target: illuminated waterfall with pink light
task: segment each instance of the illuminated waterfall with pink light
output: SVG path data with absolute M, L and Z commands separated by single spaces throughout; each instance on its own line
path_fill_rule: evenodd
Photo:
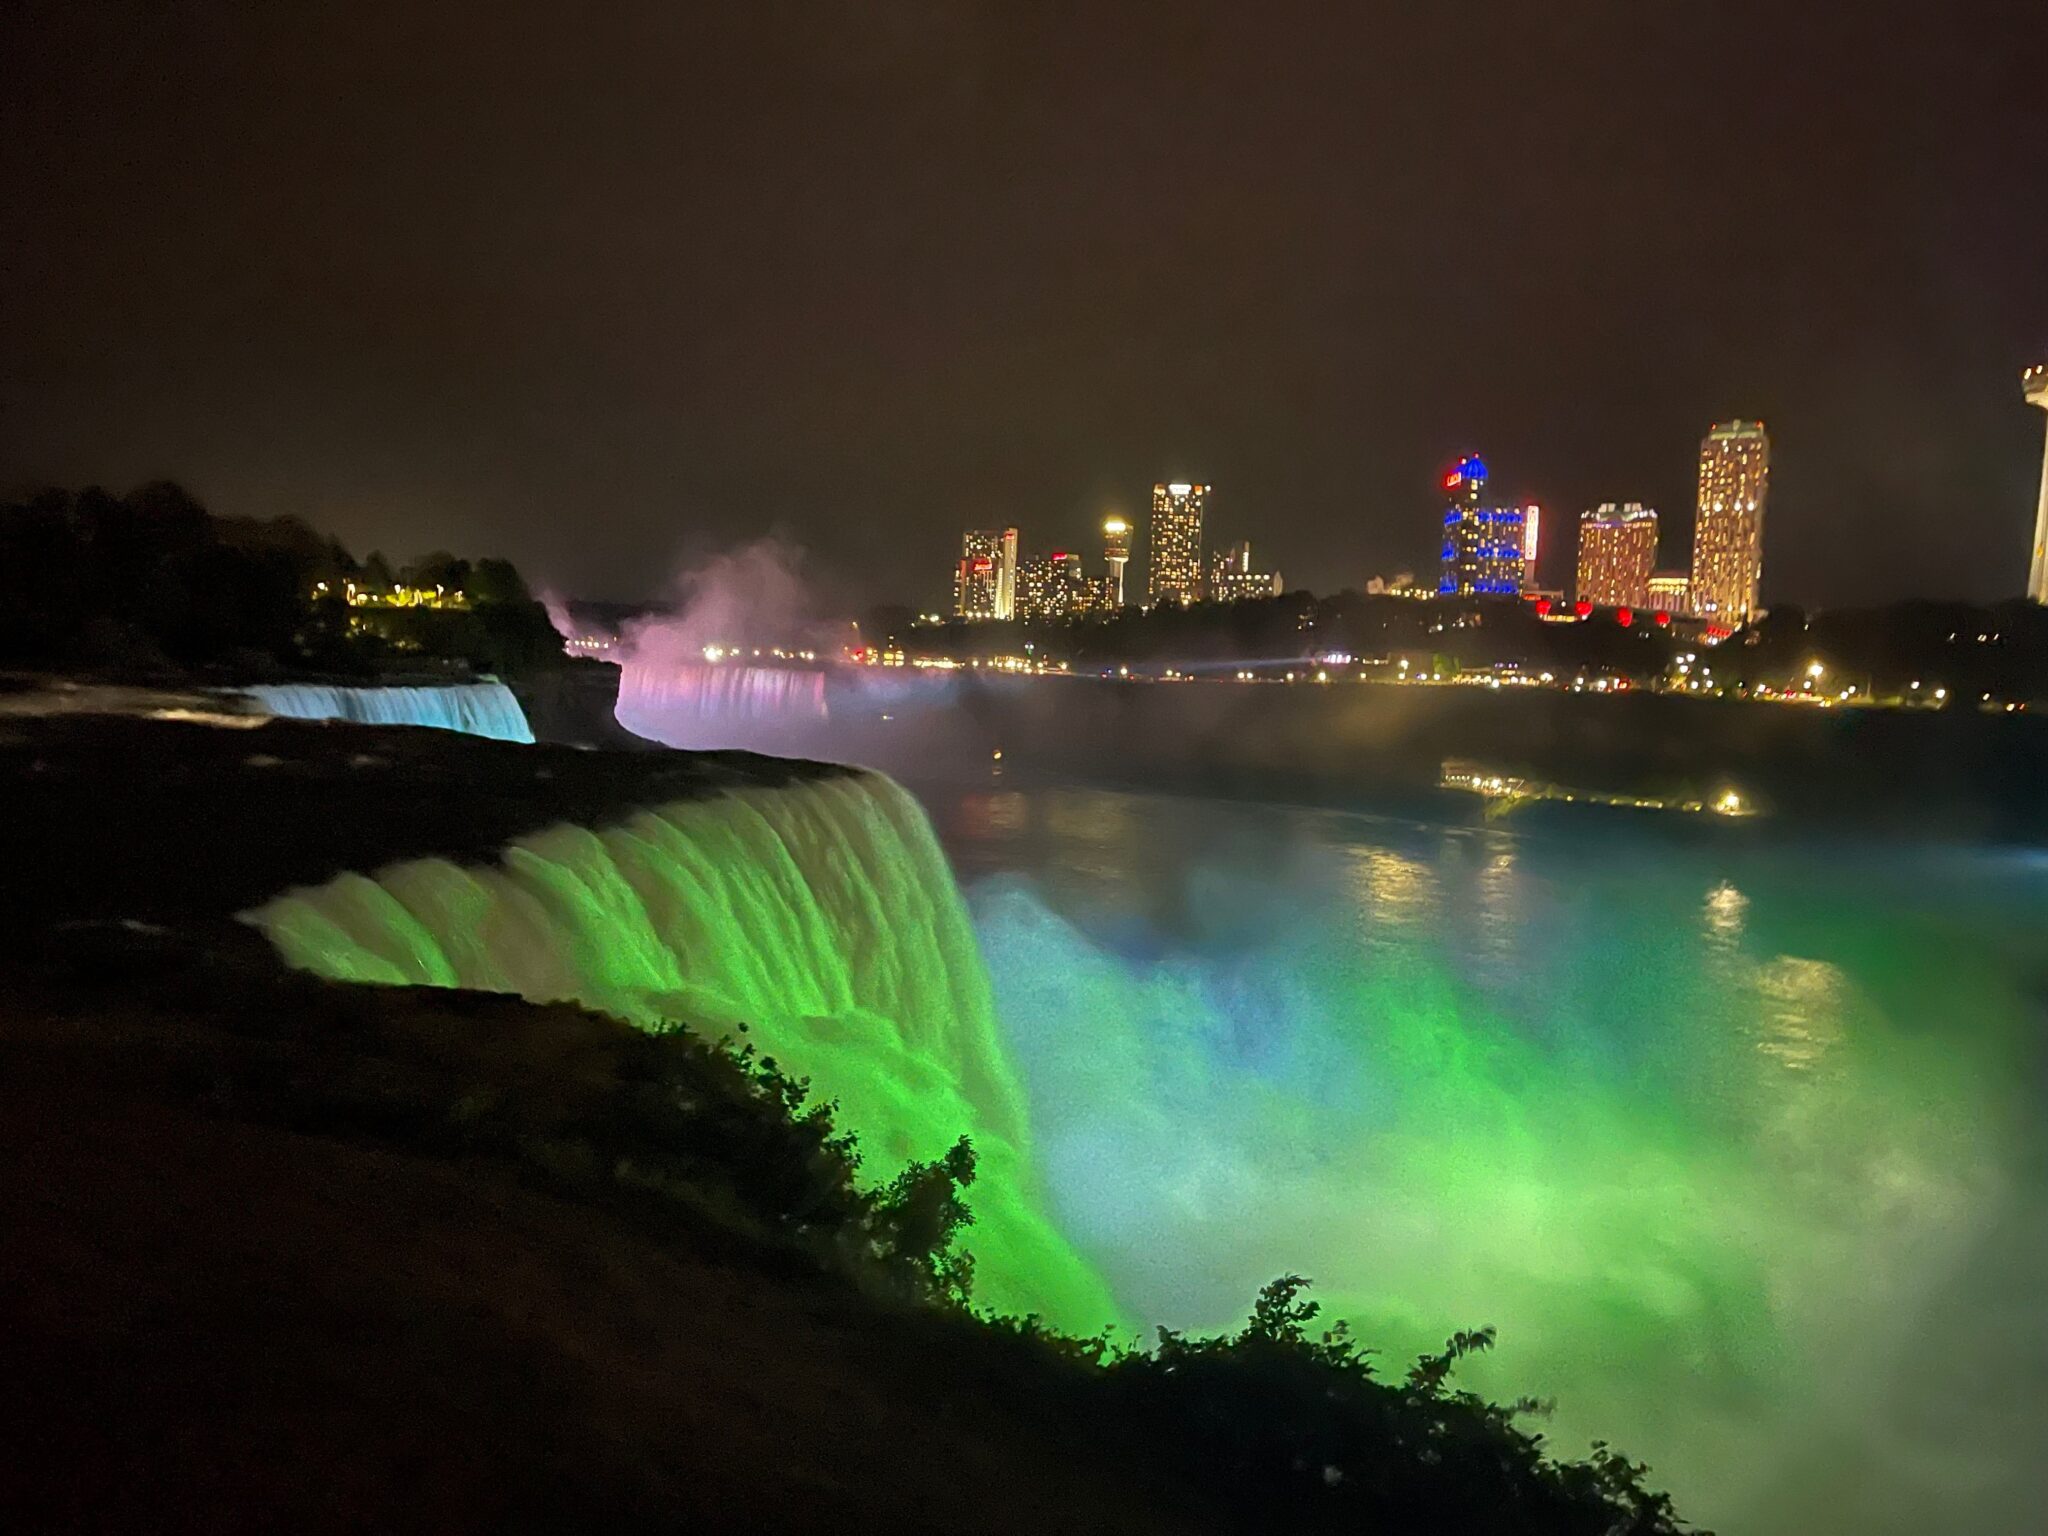
M 621 725 L 636 735 L 674 748 L 703 749 L 748 745 L 781 731 L 824 722 L 829 716 L 824 674 L 819 671 L 725 663 L 677 664 L 633 660 L 622 667 L 616 715 Z

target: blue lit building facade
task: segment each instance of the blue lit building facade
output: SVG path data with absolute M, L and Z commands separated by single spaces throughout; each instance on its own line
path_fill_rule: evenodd
M 1476 456 L 1468 456 L 1446 473 L 1443 484 L 1448 504 L 1444 514 L 1439 593 L 1449 596 L 1520 595 L 1525 572 L 1525 518 L 1522 509 L 1486 506 L 1486 465 Z

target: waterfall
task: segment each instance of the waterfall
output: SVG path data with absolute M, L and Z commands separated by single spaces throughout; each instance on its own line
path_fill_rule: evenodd
M 1036 1312 L 1063 1326 L 1093 1330 L 1116 1317 L 1106 1289 L 1047 1219 L 1032 1168 L 1024 1100 L 996 1031 L 990 984 L 961 895 L 920 807 L 889 779 L 863 773 L 667 804 L 600 830 L 565 825 L 516 840 L 492 867 L 422 859 L 288 893 L 245 915 L 292 965 L 341 980 L 509 991 L 537 1001 L 574 1000 L 649 1027 L 670 1020 L 719 1036 L 746 1024 L 749 1040 L 839 1104 L 839 1123 L 859 1133 L 869 1176 L 885 1180 L 908 1158 L 933 1158 L 966 1133 L 981 1157 L 967 1246 L 977 1255 L 977 1299 L 1006 1311 Z
M 241 691 L 271 715 L 299 719 L 344 720 L 362 724 L 426 726 L 499 740 L 530 743 L 535 739 L 517 699 L 503 683 L 493 682 L 440 686 L 349 687 L 299 683 L 251 686 Z
M 818 671 L 730 664 L 662 665 L 629 661 L 622 670 L 616 714 L 620 724 L 639 737 L 682 749 L 718 748 L 760 739 L 763 733 L 822 721 L 828 717 L 824 674 Z

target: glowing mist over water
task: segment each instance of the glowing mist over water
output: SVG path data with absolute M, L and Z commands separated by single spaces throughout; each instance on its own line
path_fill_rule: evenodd
M 487 682 L 438 686 L 351 687 L 300 683 L 252 686 L 242 691 L 270 714 L 286 718 L 348 721 L 361 724 L 424 726 L 494 739 L 532 744 L 535 738 L 517 699 L 503 683 Z
M 736 662 L 679 663 L 659 657 L 650 659 L 628 658 L 622 669 L 616 712 L 619 723 L 636 736 L 680 749 L 706 749 L 745 744 L 757 732 L 793 729 L 826 721 L 828 714 L 824 673 L 818 671 L 744 665 Z
M 1022 1099 L 995 1028 L 987 979 L 963 903 L 922 811 L 904 791 L 880 776 L 860 775 L 675 803 L 598 832 L 566 826 L 518 840 L 495 868 L 424 859 L 290 893 L 246 915 L 293 965 L 333 978 L 398 985 L 461 986 L 585 1004 L 649 1026 L 672 1020 L 717 1036 L 744 1024 L 757 1046 L 840 1102 L 840 1123 L 859 1132 L 870 1176 L 885 1180 L 908 1158 L 935 1158 L 963 1133 L 973 1137 L 981 1162 L 973 1195 L 978 1297 L 1010 1311 L 1034 1311 L 1062 1325 L 1093 1331 L 1116 1315 L 1106 1289 L 1042 1215 Z
M 1491 1395 L 1557 1398 L 1550 1434 L 1568 1451 L 1602 1437 L 1647 1460 L 1690 1517 L 1732 1532 L 2031 1531 L 2040 1505 L 2033 1447 L 2048 1442 L 2048 1162 L 2042 1158 L 2039 1015 L 2048 879 L 1986 861 L 1864 847 L 1851 868 L 1591 832 L 1567 843 L 1256 806 L 1230 806 L 1077 790 L 936 798 L 942 829 L 962 866 L 1055 1218 L 1137 1318 L 1201 1330 L 1229 1324 L 1251 1289 L 1283 1268 L 1311 1276 L 1324 1303 L 1397 1362 L 1461 1326 L 1497 1325 L 1501 1348 L 1462 1374 Z

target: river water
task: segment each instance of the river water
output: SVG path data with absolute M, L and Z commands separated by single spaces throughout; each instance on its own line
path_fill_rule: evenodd
M 2048 1008 L 2048 857 L 2020 851 L 1841 842 L 1793 847 L 1643 818 L 1528 830 L 1434 827 L 1321 811 L 1068 788 L 923 794 L 967 891 L 996 988 L 999 1023 L 1029 1093 L 1039 1163 L 1058 1222 L 1104 1273 L 1130 1317 L 1173 1326 L 1221 1327 L 1276 1273 L 1307 1274 L 1329 1310 L 1387 1349 L 1389 1373 L 1457 1328 L 1497 1325 L 1500 1347 L 1466 1378 L 1486 1392 L 1556 1399 L 1548 1431 L 1565 1451 L 1602 1437 L 1650 1463 L 1692 1518 L 1735 1532 L 2038 1531 L 2048 1445 L 2048 1155 L 2043 1037 Z

